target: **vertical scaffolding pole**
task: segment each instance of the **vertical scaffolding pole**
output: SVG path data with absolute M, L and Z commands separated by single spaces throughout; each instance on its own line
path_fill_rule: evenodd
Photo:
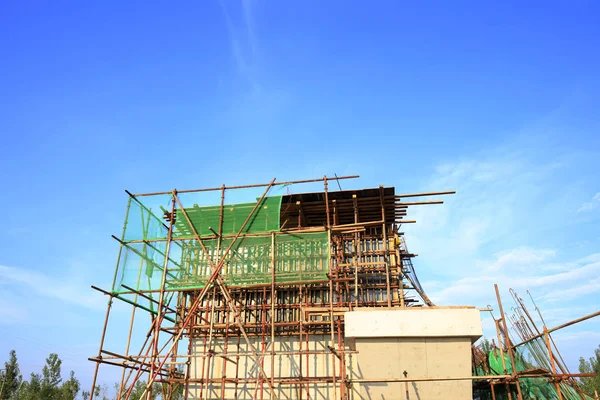
M 112 296 L 109 296 L 109 302 L 108 300 L 107 310 L 101 337 L 98 355 L 98 358 L 101 359 L 102 357 L 102 353 L 106 332 L 109 317 L 112 305 Z M 90 400 L 93 400 L 94 393 L 96 385 L 96 383 L 100 362 L 101 361 L 97 361 L 94 372 L 92 383 L 92 389 L 90 395 Z
M 191 374 L 192 357 L 192 353 L 194 349 L 194 328 L 196 320 L 195 318 L 191 325 L 191 328 L 188 328 L 188 345 L 186 365 L 185 379 L 184 386 L 184 399 L 188 399 L 189 395 L 189 381 Z M 187 309 L 188 299 L 191 304 L 191 296 L 187 295 L 183 292 L 182 311 L 182 315 L 181 320 L 183 320 L 185 315 L 185 310 Z M 196 370 L 196 363 L 194 358 L 194 365 Z
M 499 321 L 498 321 L 494 319 L 496 330 L 498 343 L 498 347 L 501 359 L 501 363 L 503 368 L 503 373 L 507 375 L 506 361 L 505 363 L 504 353 L 502 347 L 502 342 L 501 338 L 500 333 Z M 507 394 L 509 400 L 512 400 L 512 396 L 509 384 L 505 382 L 505 387 Z
M 512 345 L 509 335 L 502 304 L 501 298 L 499 292 L 498 286 L 496 283 L 494 286 L 501 316 L 501 319 L 504 330 L 504 334 L 506 343 L 507 350 L 511 361 L 513 371 L 513 375 L 516 376 L 517 372 L 514 357 Z M 520 384 L 518 379 L 516 379 L 516 386 L 517 390 L 518 400 L 523 400 Z
M 354 252 L 353 256 L 354 262 L 354 293 L 355 305 L 357 308 L 359 303 L 358 298 L 358 287 L 359 263 L 362 262 L 361 253 L 362 244 L 360 241 L 360 233 L 355 231 Z M 356 194 L 353 194 L 352 196 L 354 212 L 354 223 L 358 225 L 359 219 L 359 215 L 358 211 L 357 198 Z
M 173 196 L 170 216 L 167 241 L 165 252 L 165 260 L 163 266 L 157 312 L 156 320 L 160 321 L 162 314 L 167 312 L 166 306 L 163 311 L 165 291 L 166 279 L 169 261 L 170 250 L 172 238 L 173 229 L 175 221 L 176 194 L 176 190 L 173 190 L 172 195 Z M 154 336 L 152 358 L 150 373 L 152 377 L 155 373 L 158 356 L 158 349 L 160 329 L 160 322 L 156 322 L 154 328 Z M 152 381 L 149 379 L 146 396 L 147 400 L 151 400 L 152 396 Z M 161 369 L 162 367 L 157 368 Z
M 102 352 L 105 339 L 106 331 L 108 324 L 109 317 L 112 305 L 112 296 L 110 296 L 107 305 L 107 310 L 103 327 L 98 354 L 98 358 L 101 359 L 102 357 Z M 93 376 L 91 392 L 90 393 L 90 400 L 93 400 L 94 396 L 97 378 L 100 362 L 97 360 Z M 123 225 L 121 239 L 124 239 L 128 222 L 129 213 L 131 206 L 132 197 L 130 195 L 128 201 L 124 223 Z M 119 251 L 117 259 L 117 264 L 113 278 L 112 289 L 114 292 L 116 283 L 120 260 L 123 248 L 122 243 L 119 248 Z
M 379 188 L 381 207 L 382 229 L 383 247 L 385 267 L 386 283 L 386 288 L 387 306 L 390 307 L 392 306 L 391 298 L 390 281 L 390 277 L 389 254 L 387 236 L 387 228 L 386 221 L 385 208 L 384 187 L 380 186 Z
M 543 330 L 544 334 L 551 366 L 553 374 L 557 375 L 557 372 L 553 355 L 551 345 L 549 338 L 549 334 L 548 333 L 547 328 L 544 324 Z M 556 381 L 554 381 L 554 383 L 557 393 L 559 400 L 563 400 L 563 397 L 561 391 L 560 384 Z
M 271 375 L 270 379 L 271 387 L 275 388 L 274 384 L 275 366 L 275 325 L 276 321 L 275 310 L 275 303 L 276 299 L 275 292 L 276 266 L 276 245 L 275 234 L 276 233 L 272 232 L 271 239 L 271 319 L 270 317 L 271 323 Z

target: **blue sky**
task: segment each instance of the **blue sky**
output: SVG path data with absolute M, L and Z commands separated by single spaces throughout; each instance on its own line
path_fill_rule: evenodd
M 63 357 L 66 369 L 75 369 L 83 384 L 89 386 L 92 364 L 85 359 L 96 353 L 106 300 L 89 288 L 90 284 L 109 287 L 118 250 L 110 235 L 120 232 L 126 200 L 124 189 L 138 192 L 250 183 L 318 177 L 328 174 L 361 174 L 360 180 L 347 186 L 394 185 L 399 192 L 457 189 L 458 193 L 442 205 L 413 210 L 418 223 L 406 229 L 409 248 L 420 255 L 414 262 L 425 290 L 440 304 L 494 304 L 493 283 L 499 283 L 505 294 L 513 286 L 524 298 L 529 288 L 552 326 L 598 309 L 600 290 L 600 134 L 600 73 L 598 4 L 590 1 L 426 2 L 249 1 L 163 2 L 3 2 L 0 6 L 0 173 L 3 228 L 0 232 L 0 353 L 4 359 L 12 347 L 18 351 L 24 373 L 41 369 L 45 355 L 54 350 Z M 574 369 L 578 356 L 588 356 L 600 342 L 600 321 L 589 321 L 555 335 L 568 362 Z M 117 376 L 105 368 L 102 380 L 109 384 Z

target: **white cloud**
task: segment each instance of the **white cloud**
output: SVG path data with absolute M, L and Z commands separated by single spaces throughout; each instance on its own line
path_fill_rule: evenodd
M 410 209 L 410 217 L 417 220 L 417 224 L 405 228 L 408 244 L 411 250 L 422 256 L 417 262 L 423 269 L 456 277 L 472 273 L 475 262 L 485 248 L 489 253 L 519 246 L 516 234 L 526 232 L 534 227 L 540 229 L 551 223 L 547 218 L 536 219 L 541 214 L 550 214 L 543 209 L 550 204 L 545 196 L 545 187 L 539 183 L 549 178 L 561 164 L 534 164 L 518 153 L 509 151 L 499 156 L 495 155 L 481 160 L 470 160 L 444 164 L 437 167 L 422 189 L 426 191 L 457 190 L 457 195 L 444 196 L 445 205 Z M 510 262 L 523 255 L 515 255 L 513 259 L 499 262 Z M 544 202 L 544 206 L 536 206 L 536 202 Z M 531 245 L 527 242 L 521 242 L 520 246 Z M 444 264 L 443 270 L 438 268 L 438 264 Z
M 538 264 L 543 261 L 556 255 L 556 251 L 548 249 L 534 249 L 527 247 L 520 247 L 508 251 L 500 252 L 495 254 L 495 260 L 491 263 L 485 266 L 486 271 L 496 271 L 507 268 L 514 268 L 514 266 L 522 266 L 526 268 L 531 266 L 533 264 Z
M 552 302 L 556 302 L 574 300 L 579 297 L 586 295 L 600 292 L 600 278 L 596 278 L 585 281 L 585 283 L 571 287 L 565 288 L 561 288 L 552 291 L 548 293 L 543 296 L 544 299 Z M 595 264 L 597 268 L 598 264 Z M 598 268 L 594 269 L 598 271 Z
M 253 0 L 242 0 L 242 5 L 244 16 L 248 37 L 248 42 L 253 56 L 256 56 L 258 45 L 258 41 L 257 39 L 253 13 Z
M 255 72 L 256 68 L 258 47 L 258 41 L 253 14 L 252 2 L 249 0 L 243 0 L 241 10 L 243 14 L 243 22 L 239 24 L 235 24 L 226 2 L 220 0 L 220 5 L 223 13 L 230 42 L 231 51 L 238 71 L 251 85 L 254 91 L 261 90 L 262 87 L 256 78 Z M 239 33 L 245 30 L 246 34 Z M 239 27 L 236 25 L 243 25 Z
M 495 318 L 499 317 L 494 284 L 498 284 L 505 312 L 509 316 L 514 313 L 515 304 L 509 292 L 510 287 L 523 299 L 534 319 L 540 323 L 535 306 L 539 307 L 548 325 L 552 327 L 598 310 L 596 299 L 600 290 L 600 254 L 590 246 L 576 246 L 587 238 L 585 229 L 574 219 L 564 218 L 566 210 L 576 210 L 579 203 L 578 198 L 587 180 L 563 180 L 568 176 L 579 173 L 577 157 L 562 153 L 555 156 L 549 156 L 536 149 L 536 143 L 512 143 L 507 147 L 481 153 L 469 159 L 446 162 L 433 169 L 432 174 L 417 191 L 457 190 L 457 194 L 443 197 L 445 205 L 417 207 L 410 209 L 410 219 L 417 219 L 417 224 L 404 227 L 409 249 L 419 255 L 414 264 L 424 290 L 435 303 L 441 305 L 474 305 L 478 307 L 492 306 Z M 488 312 L 482 312 L 485 335 L 490 338 L 497 336 Z M 581 333 L 589 330 L 593 320 L 571 327 L 574 335 L 589 338 L 589 334 Z M 578 356 L 585 353 L 582 348 L 576 348 L 573 357 L 566 353 L 567 363 L 574 365 Z M 536 306 L 531 303 L 529 293 L 535 298 Z M 600 204 L 600 193 L 594 203 Z
M 563 334 L 560 335 L 560 341 L 564 342 L 567 341 L 575 341 L 585 339 L 590 339 L 599 340 L 600 338 L 600 332 L 594 331 L 577 331 L 579 332 L 574 332 Z
M 22 268 L 9 267 L 0 265 L 0 287 L 4 284 L 26 289 L 36 295 L 54 299 L 64 302 L 90 309 L 99 310 L 105 307 L 105 299 L 100 295 L 92 291 L 86 283 L 79 279 L 71 276 L 59 276 L 61 277 L 50 276 L 43 273 Z
M 582 204 L 577 211 L 577 213 L 590 211 L 596 208 L 600 205 L 600 192 L 599 192 L 595 194 L 591 200 Z
M 560 301 L 573 299 L 579 296 L 600 292 L 600 261 L 593 261 L 599 257 L 600 253 L 596 253 L 581 259 L 563 264 L 553 263 L 551 269 L 545 267 L 547 260 L 552 259 L 557 253 L 553 250 L 522 247 L 507 251 L 496 253 L 491 260 L 474 260 L 475 267 L 470 275 L 448 282 L 443 287 L 440 281 L 425 282 L 424 286 L 430 298 L 441 305 L 466 304 L 474 304 L 482 307 L 493 301 L 493 286 L 495 282 L 506 291 L 510 288 L 523 291 L 530 290 L 535 294 L 542 295 L 538 298 L 544 301 Z
M 4 324 L 12 324 L 26 322 L 28 319 L 28 314 L 27 310 L 16 304 L 12 302 L 8 302 L 0 299 L 0 321 Z

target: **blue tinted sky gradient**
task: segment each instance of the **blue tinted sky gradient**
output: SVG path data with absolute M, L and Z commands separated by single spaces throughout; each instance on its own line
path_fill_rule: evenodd
M 425 290 L 440 304 L 472 304 L 482 307 L 494 303 L 493 283 L 499 283 L 505 294 L 511 286 L 524 295 L 528 288 L 553 325 L 599 309 L 600 277 L 600 116 L 599 4 L 591 1 L 476 2 L 322 1 L 87 2 L 33 1 L 3 2 L 0 6 L 0 208 L 3 212 L 3 227 L 0 231 L 0 360 L 15 347 L 25 373 L 40 370 L 45 356 L 55 350 L 88 388 L 93 365 L 86 358 L 96 354 L 106 299 L 89 289 L 90 284 L 107 287 L 112 277 L 118 249 L 110 235 L 120 232 L 126 200 L 123 189 L 139 192 L 250 183 L 318 177 L 328 174 L 361 174 L 356 186 L 394 185 L 401 192 L 455 189 L 459 192 L 443 205 L 415 210 L 417 224 L 406 229 L 409 248 L 420 255 L 414 262 Z M 600 342 L 600 321 L 590 321 L 555 335 L 567 361 L 574 370 L 579 356 L 588 356 Z M 109 384 L 117 378 L 107 369 L 102 379 Z

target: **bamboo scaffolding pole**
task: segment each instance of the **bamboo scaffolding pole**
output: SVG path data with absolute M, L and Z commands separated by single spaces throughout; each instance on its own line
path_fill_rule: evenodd
M 270 385 L 271 399 L 276 399 L 274 387 L 276 383 L 298 387 L 290 392 L 302 399 L 305 393 L 310 398 L 310 385 L 317 382 L 332 383 L 334 398 L 347 399 L 349 380 L 345 370 L 346 355 L 357 352 L 344 349 L 342 308 L 379 306 L 389 308 L 404 305 L 404 288 L 402 276 L 402 258 L 410 255 L 398 252 L 398 258 L 391 255 L 387 228 L 395 218 L 399 223 L 415 222 L 402 219 L 406 213 L 395 211 L 413 205 L 440 204 L 444 201 L 402 202 L 381 185 L 379 199 L 358 199 L 358 207 L 347 209 L 350 193 L 329 196 L 328 180 L 334 179 L 326 176 L 313 182 L 323 181 L 325 201 L 316 206 L 302 202 L 302 213 L 291 214 L 291 220 L 298 218 L 298 226 L 303 225 L 306 208 L 309 221 L 318 213 L 325 213 L 325 218 L 316 218 L 324 226 L 263 234 L 247 234 L 242 231 L 255 211 L 255 207 L 238 233 L 227 237 L 233 242 L 223 253 L 219 246 L 224 237 L 222 230 L 225 189 L 266 186 L 264 185 L 214 188 L 221 191 L 220 228 L 212 231 L 214 236 L 199 237 L 198 231 L 186 238 L 172 237 L 157 240 L 185 248 L 187 242 L 196 241 L 201 248 L 192 249 L 191 258 L 178 268 L 189 268 L 202 251 L 206 257 L 208 278 L 202 287 L 169 289 L 166 284 L 170 271 L 167 267 L 172 260 L 166 255 L 161 288 L 145 290 L 124 285 L 117 295 L 132 294 L 148 300 L 151 308 L 159 303 L 151 328 L 153 333 L 144 355 L 145 344 L 138 355 L 127 355 L 121 366 L 135 373 L 129 393 L 142 373 L 150 373 L 145 394 L 150 398 L 153 382 L 165 383 L 163 397 L 171 394 L 176 384 L 185 384 L 185 397 L 190 394 L 190 382 L 201 385 L 200 397 L 208 397 L 219 393 L 208 388 L 221 386 L 220 397 L 224 399 L 227 385 L 234 383 L 236 399 L 238 395 L 238 384 L 256 382 L 255 398 L 263 398 L 263 382 Z M 327 232 L 329 273 L 326 279 L 301 280 L 312 276 L 302 267 L 298 270 L 301 281 L 283 281 L 293 272 L 291 265 L 283 265 L 275 280 L 276 263 L 275 248 L 277 235 L 297 232 Z M 240 238 L 267 236 L 272 236 L 271 281 L 246 285 L 226 285 L 221 273 L 226 276 L 233 267 L 224 264 L 234 242 Z M 274 371 L 274 355 L 299 356 L 299 377 L 276 377 Z M 212 360 L 216 357 L 223 358 L 220 376 L 208 369 L 195 377 L 191 375 L 191 363 L 193 359 Z M 309 355 L 331 355 L 330 372 L 325 377 L 309 374 Z M 240 358 L 253 358 L 259 373 L 256 377 L 239 377 Z M 309 343 L 313 335 L 331 335 L 329 351 L 310 350 Z M 275 338 L 297 336 L 299 343 L 297 350 L 285 351 L 275 348 Z M 157 192 L 144 195 L 174 194 L 172 216 L 177 204 L 190 227 L 196 231 L 176 194 L 214 189 L 201 189 L 189 191 Z M 208 353 L 199 354 L 193 349 L 192 338 L 208 335 Z M 158 350 L 160 330 L 173 334 L 162 348 L 170 347 L 165 355 Z M 187 354 L 178 355 L 177 344 L 184 334 L 189 338 Z M 209 253 L 202 241 L 216 239 L 219 243 L 215 254 Z M 166 295 L 180 294 L 177 310 L 172 309 Z M 238 350 L 230 353 L 228 344 L 232 334 L 238 339 Z M 236 365 L 235 378 L 227 376 L 226 365 L 230 361 Z M 268 377 L 264 370 L 264 356 L 271 356 L 271 373 Z M 186 360 L 185 374 L 176 376 L 180 357 Z M 217 337 L 224 342 L 223 352 L 216 352 L 212 345 Z M 173 328 L 161 324 L 172 313 L 176 316 Z M 242 353 L 239 344 L 242 336 L 251 350 Z M 260 352 L 254 346 L 248 337 L 258 337 L 261 343 Z M 365 276 L 358 296 L 358 269 Z M 402 298 L 395 300 L 391 290 L 402 290 Z M 152 239 L 139 241 L 156 250 Z M 274 179 L 256 205 L 260 204 L 274 183 Z M 208 310 L 212 315 L 209 322 L 201 317 Z M 359 223 L 358 210 L 366 216 L 364 222 Z M 208 290 L 212 290 L 213 301 L 206 301 Z M 269 273 L 259 262 L 259 274 Z M 429 194 L 412 194 L 414 196 L 450 193 L 436 192 Z M 158 303 L 150 294 L 159 293 Z M 320 314 L 316 306 L 321 306 L 325 312 Z M 133 243 L 122 239 L 122 245 Z M 409 295 L 405 303 L 414 301 Z M 287 221 L 282 211 L 281 221 Z M 298 199 L 312 198 L 299 195 Z M 137 199 L 131 194 L 130 202 Z M 266 339 L 270 336 L 270 349 Z M 240 257 L 232 250 L 233 257 Z M 267 299 L 270 292 L 270 307 Z
M 192 355 L 194 340 L 193 329 L 190 329 L 188 335 L 188 348 L 186 356 L 186 375 L 184 385 L 184 399 L 187 399 L 189 396 L 189 380 L 191 375 Z M 185 314 L 185 310 L 189 297 L 190 296 L 182 292 L 182 320 Z M 182 356 L 178 356 L 178 358 Z
M 502 303 L 497 283 L 494 286 L 499 307 L 499 311 L 501 316 L 501 320 L 504 330 L 504 334 L 507 351 L 509 355 L 511 362 L 513 374 L 516 374 L 517 372 L 516 366 L 514 358 L 513 349 L 509 335 Z M 523 400 L 523 398 L 519 381 L 517 379 L 516 383 L 517 393 L 518 400 Z
M 386 294 L 388 305 L 388 307 L 391 307 L 391 300 L 390 279 L 389 258 L 389 254 L 387 234 L 387 225 L 383 222 L 382 227 L 383 245 L 385 269 L 386 287 Z M 383 198 L 384 194 L 384 190 L 383 186 L 380 186 L 381 212 L 381 218 L 384 222 L 386 220 L 385 212 L 385 208 Z
M 131 338 L 133 330 L 135 318 L 136 310 L 137 312 L 138 307 L 132 307 L 132 312 L 130 321 L 129 332 L 127 340 L 126 348 L 125 352 L 127 356 L 129 353 L 131 342 Z M 125 374 L 127 370 L 126 368 L 123 368 L 119 385 L 119 388 L 117 394 L 117 399 L 120 399 L 123 391 L 123 386 L 125 379 Z M 139 287 L 141 276 L 142 269 L 143 259 L 140 259 L 140 271 L 138 272 L 137 285 Z M 132 302 L 137 303 L 138 297 L 139 295 L 136 293 Z M 113 286 L 114 289 L 114 283 Z
M 362 243 L 359 242 L 360 234 L 361 233 L 357 232 L 355 234 L 354 250 L 355 249 L 353 256 L 354 264 L 354 290 L 355 306 L 359 307 L 358 306 L 358 277 L 359 273 L 358 264 L 361 260 L 361 253 Z M 357 204 L 357 198 L 355 193 L 352 197 L 353 198 L 354 216 L 354 224 L 359 224 L 359 212 Z
M 213 262 L 197 232 L 184 209 L 182 209 L 185 217 L 202 247 L 214 272 L 206 285 L 208 286 L 211 282 L 211 278 L 215 280 L 219 286 L 228 303 L 235 308 L 234 318 L 236 321 L 240 330 L 253 354 L 259 370 L 263 377 L 267 377 L 259 362 L 259 358 L 255 349 L 248 337 L 242 324 L 239 318 L 239 311 L 234 304 L 229 293 L 218 274 L 223 265 L 227 254 L 237 239 L 237 237 L 232 241 L 222 257 L 218 265 L 215 268 Z M 271 187 L 270 185 L 263 194 L 250 213 L 241 227 L 238 233 L 238 238 L 253 214 L 268 192 Z M 273 387 L 270 387 L 273 397 L 276 398 Z M 196 304 L 199 304 L 200 294 L 196 300 Z M 178 200 L 176 196 L 176 201 L 180 204 Z M 273 179 L 272 184 L 274 183 L 275 179 Z
M 188 325 L 195 311 L 199 306 L 203 298 L 206 294 L 213 281 L 220 283 L 221 281 L 219 274 L 224 264 L 227 255 L 235 242 L 262 201 L 271 187 L 270 184 L 267 188 L 246 219 L 240 228 L 237 236 L 232 241 L 223 255 L 219 263 L 215 265 L 208 251 L 201 240 L 198 236 L 185 211 L 185 209 L 181 208 L 190 226 L 194 231 L 205 254 L 213 272 L 207 281 L 204 288 L 200 292 L 189 311 L 188 317 L 184 320 L 182 328 Z M 169 350 L 169 354 L 173 350 L 176 341 L 180 339 L 184 329 L 181 329 L 173 339 L 173 345 Z M 138 371 L 130 388 L 126 398 L 130 395 L 133 386 L 140 375 Z M 156 375 L 149 376 L 148 384 L 144 393 L 145 394 L 148 388 L 152 383 Z M 251 348 L 255 351 L 242 327 L 241 326 L 242 333 Z M 224 285 L 219 285 L 226 298 L 228 293 Z M 174 197 L 180 207 L 182 206 L 176 194 Z M 238 312 L 236 307 L 236 319 Z M 274 183 L 275 179 L 271 182 Z M 165 359 L 162 363 L 166 361 Z
M 400 194 L 395 196 L 396 198 L 417 197 L 428 196 L 443 195 L 447 195 L 456 194 L 456 191 L 441 191 L 439 192 L 426 192 L 418 193 L 404 194 Z
M 556 375 L 557 372 L 552 353 L 551 344 L 549 338 L 548 332 L 546 326 L 544 326 L 544 333 L 546 345 L 547 345 L 548 355 L 549 356 L 553 374 Z M 559 383 L 555 381 L 554 383 L 557 393 L 559 400 L 563 400 L 562 392 L 561 391 L 560 385 Z
M 210 314 L 209 321 L 210 319 L 209 336 L 208 343 L 204 346 L 207 350 L 209 356 L 207 361 L 206 370 L 206 379 L 210 379 L 211 364 L 213 357 L 212 343 L 213 339 L 214 323 L 215 306 L 216 291 L 217 287 L 213 284 L 212 296 L 210 303 Z M 205 398 L 208 399 L 210 386 L 206 384 L 205 393 Z
M 276 267 L 276 245 L 275 234 L 272 232 L 271 247 L 271 314 L 270 323 L 271 327 L 270 331 L 271 335 L 271 350 L 270 354 L 271 360 L 271 387 L 274 387 L 275 363 L 275 325 L 276 321 L 275 310 L 275 302 L 276 298 L 275 293 Z
M 316 226 L 312 227 L 304 227 L 300 230 L 291 228 L 275 232 L 276 235 L 288 235 L 301 232 L 304 233 L 310 233 L 325 232 L 325 226 Z M 139 243 L 147 243 L 166 242 L 168 238 L 144 239 L 121 240 L 113 236 L 113 238 L 123 245 L 127 245 Z M 238 237 L 242 238 L 255 237 L 265 237 L 270 236 L 271 232 L 265 233 L 245 233 L 238 235 L 237 233 L 231 234 L 221 235 L 222 239 L 230 239 Z M 192 236 L 183 236 L 181 237 L 173 237 L 171 241 L 174 243 L 177 242 L 188 242 L 196 239 Z M 211 239 L 217 239 L 219 235 L 213 233 L 212 235 L 202 236 L 202 239 L 208 240 Z
M 315 178 L 317 179 L 312 179 L 289 181 L 270 183 L 257 184 L 228 186 L 224 185 L 220 187 L 214 188 L 189 189 L 187 190 L 177 190 L 178 193 L 188 193 L 212 191 L 216 191 L 224 188 L 228 190 L 237 189 L 241 189 L 265 187 L 310 183 L 314 183 L 323 181 L 323 178 Z M 126 192 L 134 197 L 140 197 L 170 194 L 172 192 L 157 192 L 133 194 Z M 325 179 L 334 180 L 354 179 L 359 178 L 359 175 L 352 175 L 348 176 L 345 176 L 333 178 L 329 178 L 325 177 Z
M 497 381 L 510 380 L 514 377 L 511 375 L 488 375 L 484 376 L 468 376 L 446 377 L 432 377 L 400 378 L 351 378 L 346 380 L 346 383 L 351 384 L 389 383 L 421 382 L 455 381 L 468 380 L 475 381 L 479 380 L 486 381 Z M 276 383 L 286 385 L 296 385 L 307 382 L 312 383 L 332 383 L 334 377 L 330 376 L 323 376 L 319 377 L 298 379 L 298 377 L 288 377 L 276 378 Z M 228 378 L 227 382 L 239 382 L 243 383 L 252 382 L 255 378 Z M 213 378 L 208 380 L 202 379 L 189 379 L 193 383 L 205 382 L 212 383 L 217 383 L 221 381 L 220 378 Z M 168 380 L 162 380 L 156 382 L 165 382 L 178 381 L 170 379 Z M 537 377 L 547 377 L 544 375 L 534 376 Z
M 112 305 L 112 296 L 110 296 L 107 305 L 107 310 L 103 326 L 99 348 L 98 352 L 98 356 L 100 359 L 105 339 L 106 331 L 108 324 L 109 317 Z M 99 368 L 100 363 L 97 362 L 95 367 L 93 376 L 92 381 L 92 385 L 90 393 L 90 400 L 93 400 Z M 123 226 L 122 231 L 122 237 L 124 238 L 128 222 L 129 214 L 131 207 L 131 199 L 129 199 L 126 209 L 125 217 Z M 118 271 L 119 262 L 121 258 L 122 250 L 123 246 L 120 246 L 115 271 L 113 278 L 112 288 L 114 289 L 116 283 Z
M 498 347 L 500 354 L 503 371 L 504 374 L 507 374 L 506 361 L 505 363 L 504 353 L 502 347 L 503 347 L 501 339 L 500 332 L 499 321 L 495 319 L 494 319 L 496 330 L 498 343 Z M 509 400 L 512 400 L 512 396 L 508 382 L 506 382 L 505 385 L 506 390 L 507 394 Z
M 101 337 L 99 349 L 98 354 L 98 359 L 101 360 L 101 354 L 103 347 L 110 313 L 112 305 L 112 297 L 109 297 L 105 319 Z M 100 363 L 100 361 L 96 361 L 96 364 L 93 377 L 92 384 L 92 388 L 90 396 L 90 400 L 93 400 L 93 394 L 95 390 L 97 377 Z

